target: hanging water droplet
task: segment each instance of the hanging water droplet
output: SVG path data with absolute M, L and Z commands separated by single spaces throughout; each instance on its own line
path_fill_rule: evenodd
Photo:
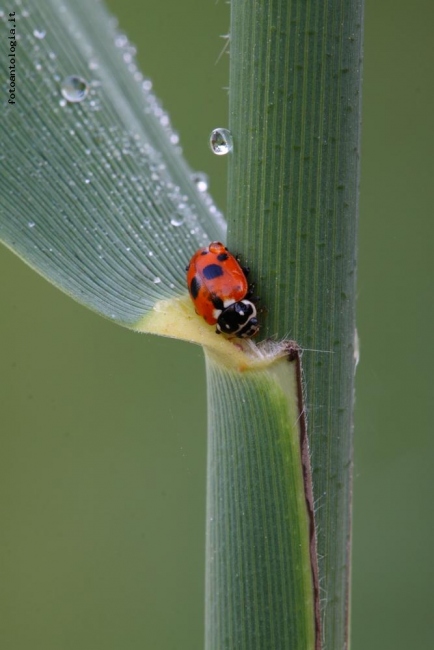
M 206 173 L 200 172 L 196 172 L 192 174 L 192 179 L 196 186 L 198 191 L 201 192 L 205 192 L 208 190 L 209 186 L 209 178 Z
M 154 278 L 153 281 L 154 284 L 157 284 L 161 283 L 161 278 L 157 276 L 157 277 Z
M 87 82 L 82 78 L 78 76 L 74 75 L 70 75 L 64 79 L 61 85 L 61 92 L 63 96 L 68 102 L 73 103 L 77 103 L 82 101 L 87 96 L 89 89 Z
M 233 147 L 233 141 L 232 136 L 229 130 L 222 128 L 217 128 L 212 131 L 210 138 L 210 146 L 212 151 L 217 155 L 225 155 L 231 151 Z
M 34 223 L 36 222 L 31 221 L 29 222 L 28 223 L 28 227 L 30 228 L 34 228 L 36 224 Z
M 34 37 L 41 40 L 45 38 L 46 33 L 44 30 L 40 30 L 34 29 L 33 32 Z

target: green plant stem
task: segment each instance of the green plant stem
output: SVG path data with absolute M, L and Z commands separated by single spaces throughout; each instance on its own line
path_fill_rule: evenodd
M 230 129 L 235 143 L 229 167 L 228 212 L 228 246 L 244 254 L 265 308 L 261 337 L 294 338 L 304 348 L 316 350 L 303 355 L 307 395 L 308 422 L 312 455 L 314 494 L 317 505 L 318 547 L 323 607 L 324 647 L 336 650 L 348 647 L 353 391 L 354 372 L 356 237 L 359 171 L 360 99 L 363 3 L 358 0 L 329 0 L 321 3 L 310 0 L 256 0 L 251 2 L 231 1 Z
M 206 650 L 246 650 L 257 649 L 314 650 L 317 635 L 315 611 L 315 593 L 311 560 L 310 510 L 305 495 L 301 446 L 303 417 L 300 411 L 296 363 L 284 357 L 265 369 L 240 372 L 223 366 L 220 358 L 208 352 L 206 356 L 209 387 L 209 421 L 207 518 L 206 642 Z

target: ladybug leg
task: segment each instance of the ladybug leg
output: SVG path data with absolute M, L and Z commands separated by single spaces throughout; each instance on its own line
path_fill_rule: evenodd
M 246 299 L 250 300 L 253 303 L 258 302 L 260 299 L 260 297 L 254 295 L 255 284 L 253 283 L 249 285 L 249 289 L 247 294 L 246 295 Z
M 241 263 L 241 258 L 240 254 L 237 253 L 235 256 L 236 261 L 239 263 L 242 270 L 246 278 L 249 274 L 250 272 L 250 268 L 246 266 L 242 266 Z

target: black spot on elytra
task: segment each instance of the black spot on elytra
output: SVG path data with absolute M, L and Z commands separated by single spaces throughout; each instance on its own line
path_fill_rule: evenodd
M 218 255 L 217 258 L 220 262 L 222 262 L 228 259 L 228 254 L 224 253 L 222 253 Z
M 193 299 L 196 299 L 199 293 L 200 287 L 200 282 L 196 276 L 191 280 L 190 287 L 189 286 L 190 293 Z
M 203 250 L 201 253 L 201 255 L 207 255 L 209 251 L 207 250 Z
M 209 264 L 202 270 L 204 277 L 208 280 L 212 280 L 223 275 L 225 273 L 224 272 L 220 265 L 214 264 Z
M 216 308 L 214 309 L 223 310 L 224 308 L 224 304 L 222 299 L 215 294 L 211 294 L 211 298 L 213 305 Z

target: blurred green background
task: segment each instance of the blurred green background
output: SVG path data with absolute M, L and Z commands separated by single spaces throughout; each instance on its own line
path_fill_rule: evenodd
M 97 317 L 50 286 L 5 249 L 0 249 L 0 424 L 0 647 L 10 650 L 143 650 L 202 649 L 206 435 L 206 403 L 204 367 L 201 350 L 179 342 L 131 333 Z M 357 377 L 353 590 L 353 650 L 421 650 L 434 648 L 433 491 L 433 340 L 433 203 L 434 103 L 432 31 L 434 4 L 426 0 L 369 2 L 366 7 L 358 313 L 361 359 Z M 210 155 L 207 142 L 212 127 L 227 125 L 227 55 L 216 64 L 229 24 L 229 5 L 207 1 L 110 0 L 109 5 L 138 49 L 140 65 L 170 113 L 192 167 L 210 174 L 212 194 L 224 209 L 227 161 Z

